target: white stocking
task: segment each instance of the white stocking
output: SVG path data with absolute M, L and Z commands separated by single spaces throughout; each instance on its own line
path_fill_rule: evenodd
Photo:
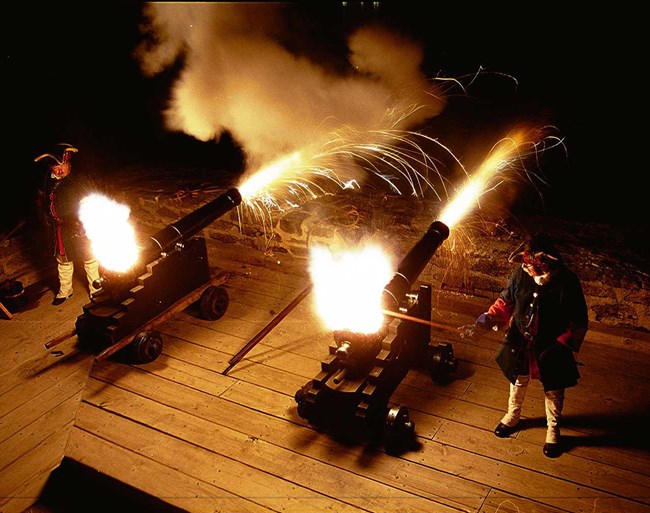
M 545 407 L 547 423 L 547 428 L 546 443 L 559 443 L 560 431 L 559 424 L 561 417 L 563 406 L 565 389 L 562 389 L 545 392 Z
M 66 298 L 72 294 L 73 290 L 73 278 L 74 266 L 72 261 L 67 261 L 65 257 L 57 256 L 57 264 L 59 283 L 59 290 L 56 296 L 58 298 Z
M 510 383 L 510 392 L 508 402 L 508 410 L 500 422 L 512 428 L 520 421 L 521 411 L 530 377 L 529 375 L 518 375 L 515 384 Z

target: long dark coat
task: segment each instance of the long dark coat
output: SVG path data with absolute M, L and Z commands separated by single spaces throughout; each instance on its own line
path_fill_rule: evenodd
M 64 258 L 70 261 L 78 259 L 87 260 L 93 258 L 89 243 L 82 225 L 78 217 L 79 202 L 90 190 L 87 181 L 69 176 L 60 180 L 52 177 L 48 171 L 45 183 L 43 203 L 46 210 L 46 218 L 51 234 L 55 256 Z
M 539 370 L 539 377 L 545 391 L 555 390 L 575 386 L 580 377 L 574 355 L 580 348 L 588 328 L 588 311 L 583 291 L 578 276 L 561 264 L 549 282 L 543 286 L 537 285 L 532 277 L 519 266 L 513 272 L 506 287 L 491 309 L 491 316 L 507 315 L 510 324 L 505 337 L 505 343 L 497 350 L 496 360 L 505 377 L 513 384 L 516 380 L 516 375 L 529 374 L 531 359 Z

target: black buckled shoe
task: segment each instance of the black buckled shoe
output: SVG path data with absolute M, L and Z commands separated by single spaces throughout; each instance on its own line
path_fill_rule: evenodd
M 551 458 L 555 458 L 559 457 L 562 453 L 561 447 L 559 443 L 545 443 L 543 447 L 543 452 L 546 457 Z
M 517 431 L 518 427 L 518 423 L 517 425 L 511 427 L 499 422 L 494 431 L 495 435 L 500 438 L 504 438 L 508 437 L 512 434 Z
M 68 298 L 72 297 L 73 294 L 68 295 L 70 296 L 64 297 L 55 297 L 52 302 L 51 305 L 54 306 L 58 306 L 64 303 Z

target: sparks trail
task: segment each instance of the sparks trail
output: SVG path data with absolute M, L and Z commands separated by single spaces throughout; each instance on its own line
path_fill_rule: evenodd
M 272 214 L 296 207 L 308 200 L 350 188 L 359 188 L 370 178 L 374 178 L 394 193 L 423 197 L 429 191 L 440 201 L 449 200 L 451 184 L 443 172 L 448 170 L 440 157 L 453 162 L 469 180 L 470 175 L 452 149 L 438 139 L 418 131 L 399 128 L 414 124 L 410 121 L 418 116 L 421 109 L 428 109 L 427 105 L 397 103 L 385 110 L 383 120 L 377 124 L 382 128 L 362 130 L 350 125 L 344 125 L 325 136 L 322 143 L 304 147 L 280 158 L 254 172 L 247 173 L 238 186 L 243 198 L 243 205 L 250 208 L 256 221 L 271 225 Z M 481 68 L 474 74 L 456 78 L 436 77 L 430 80 L 436 83 L 436 101 L 444 101 L 457 89 L 465 97 L 469 87 L 481 76 L 491 73 Z M 496 73 L 510 79 L 516 84 L 514 77 Z
M 243 204 L 251 213 L 255 221 L 272 231 L 272 216 L 276 213 L 295 208 L 307 201 L 345 189 L 360 189 L 369 177 L 374 177 L 395 193 L 423 197 L 429 190 L 440 200 L 448 196 L 448 182 L 443 173 L 441 161 L 432 155 L 437 151 L 445 152 L 462 168 L 462 164 L 448 147 L 436 139 L 419 132 L 393 129 L 360 131 L 347 126 L 330 134 L 329 139 L 316 149 L 308 148 L 294 152 L 244 177 L 238 187 L 242 194 Z
M 375 247 L 372 253 L 351 248 L 339 252 L 335 259 L 318 247 L 313 247 L 310 256 L 310 271 L 318 304 L 318 311 L 325 325 L 333 329 L 369 333 L 376 329 L 382 316 L 381 303 L 381 291 L 391 273 L 390 264 L 391 259 L 387 252 Z M 494 191 L 505 181 L 523 178 L 532 182 L 543 179 L 540 175 L 531 171 L 527 164 L 529 159 L 538 157 L 542 151 L 562 144 L 562 139 L 546 133 L 550 127 L 541 128 L 519 127 L 493 145 L 486 158 L 471 175 L 463 168 L 467 178 L 464 185 L 458 189 L 455 196 L 440 215 L 439 221 L 448 228 L 458 225 L 473 207 L 477 206 L 481 196 Z M 387 271 L 382 273 L 375 271 L 379 261 Z M 347 305 L 342 298 L 351 298 Z M 372 270 L 367 276 L 363 273 Z M 359 325 L 362 321 L 368 324 Z
M 480 207 L 480 198 L 485 194 L 495 190 L 502 184 L 508 181 L 525 180 L 534 185 L 538 182 L 546 184 L 541 174 L 532 171 L 528 164 L 531 159 L 535 160 L 535 167 L 539 169 L 539 157 L 541 153 L 552 148 L 563 145 L 563 140 L 557 136 L 547 133 L 555 128 L 547 126 L 542 128 L 522 127 L 513 130 L 505 137 L 501 139 L 493 146 L 485 159 L 474 173 L 469 176 L 461 188 L 457 190 L 452 200 L 444 209 L 439 219 L 450 228 L 458 223 L 474 207 Z
M 244 199 L 243 203 L 266 232 L 272 232 L 272 214 L 297 207 L 304 202 L 345 189 L 360 188 L 369 176 L 375 177 L 395 193 L 423 197 L 430 191 L 440 201 L 448 200 L 455 194 L 440 219 L 449 226 L 456 224 L 470 208 L 479 202 L 481 196 L 495 189 L 503 182 L 519 180 L 545 183 L 542 176 L 528 167 L 527 163 L 532 157 L 536 160 L 543 151 L 563 143 L 558 136 L 544 134 L 553 127 L 531 128 L 518 128 L 496 143 L 476 172 L 471 175 L 450 148 L 437 139 L 415 131 L 393 129 L 360 131 L 347 127 L 334 132 L 316 151 L 309 148 L 294 152 L 243 178 L 239 189 Z M 441 160 L 433 155 L 436 151 L 445 153 L 460 168 L 466 179 L 462 189 L 453 189 L 444 174 Z

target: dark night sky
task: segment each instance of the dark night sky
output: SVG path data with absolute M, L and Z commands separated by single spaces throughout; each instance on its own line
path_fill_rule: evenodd
M 633 128 L 623 121 L 630 102 L 624 86 L 612 78 L 621 62 L 615 60 L 623 48 L 630 50 L 611 30 L 604 30 L 605 23 L 616 23 L 604 14 L 571 15 L 550 4 L 538 4 L 536 14 L 463 9 L 435 14 L 410 2 L 379 2 L 378 8 L 317 2 L 308 7 L 303 3 L 293 4 L 291 14 L 314 34 L 303 49 L 316 57 L 329 58 L 342 48 L 341 33 L 358 21 L 377 16 L 407 32 L 424 44 L 426 73 L 453 76 L 475 73 L 479 67 L 518 78 L 518 88 L 505 80 L 484 83 L 473 90 L 472 98 L 454 99 L 434 123 L 444 132 L 446 122 L 487 132 L 494 126 L 512 119 L 544 118 L 557 127 L 565 139 L 568 155 L 545 164 L 549 188 L 544 191 L 547 215 L 589 221 L 641 223 L 637 206 L 646 193 L 632 181 L 639 179 L 636 149 L 627 141 Z M 240 157 L 232 143 L 201 143 L 191 138 L 167 133 L 162 129 L 161 112 L 168 90 L 170 74 L 145 80 L 131 54 L 141 36 L 138 30 L 140 3 L 122 1 L 109 3 L 13 3 L 7 16 L 12 28 L 5 40 L 4 73 L 9 121 L 6 125 L 5 154 L 11 156 L 5 166 L 3 231 L 12 227 L 29 209 L 36 171 L 31 160 L 60 142 L 72 142 L 82 150 L 84 165 L 106 173 L 120 166 L 162 161 L 190 166 L 220 159 L 222 167 L 238 168 Z

